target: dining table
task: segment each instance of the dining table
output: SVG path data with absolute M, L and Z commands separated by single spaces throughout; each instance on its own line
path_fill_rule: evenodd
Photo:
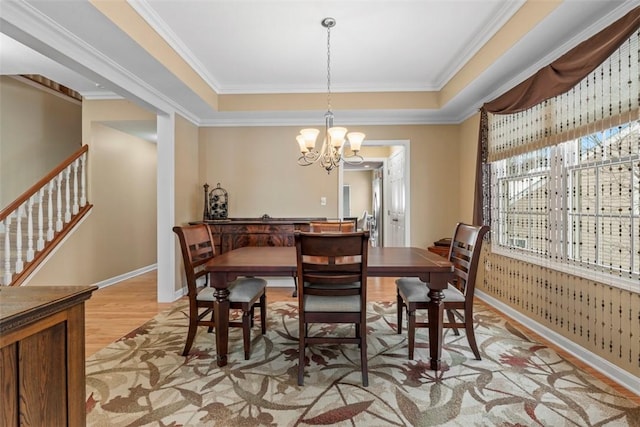
M 221 367 L 227 364 L 229 321 L 229 284 L 239 277 L 247 276 L 262 277 L 282 276 L 295 277 L 297 268 L 296 248 L 291 246 L 246 246 L 220 254 L 204 265 L 209 275 L 209 285 L 214 288 L 214 312 L 217 366 Z M 368 252 L 367 275 L 373 277 L 417 277 L 428 287 L 430 300 L 428 309 L 429 333 L 429 346 L 430 366 L 431 370 L 439 370 L 442 346 L 443 318 L 443 290 L 447 288 L 453 274 L 453 265 L 449 260 L 422 248 L 412 247 L 369 247 Z

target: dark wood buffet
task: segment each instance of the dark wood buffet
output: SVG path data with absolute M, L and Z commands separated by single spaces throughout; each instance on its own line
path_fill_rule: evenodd
M 212 220 L 192 222 L 190 224 L 207 223 L 212 232 L 216 248 L 216 253 L 221 254 L 237 248 L 248 246 L 294 246 L 294 231 L 309 231 L 311 221 L 323 221 L 327 218 L 273 218 L 267 216 L 260 218 L 233 218 L 218 220 Z

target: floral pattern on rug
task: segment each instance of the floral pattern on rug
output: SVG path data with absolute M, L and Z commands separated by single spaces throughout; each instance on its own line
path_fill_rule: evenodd
M 260 335 L 258 324 L 252 331 L 251 360 L 244 361 L 240 328 L 230 328 L 228 365 L 222 368 L 216 366 L 214 335 L 200 327 L 189 356 L 181 356 L 187 329 L 188 306 L 182 301 L 86 360 L 87 426 L 304 426 L 309 425 L 390 426 L 640 426 L 640 406 L 618 394 L 609 387 L 563 359 L 548 347 L 531 341 L 503 318 L 480 305 L 475 306 L 476 336 L 483 360 L 475 360 L 462 330 L 458 336 L 446 330 L 442 355 L 443 369 L 436 373 L 428 368 L 428 330 L 418 329 L 414 361 L 408 360 L 406 334 L 396 334 L 396 303 L 368 303 L 368 325 L 369 387 L 362 386 L 357 345 L 312 345 L 306 350 L 305 386 L 297 386 L 298 343 L 297 303 L 276 302 L 268 306 L 267 335 Z M 353 334 L 353 325 L 312 325 L 311 331 L 318 334 Z

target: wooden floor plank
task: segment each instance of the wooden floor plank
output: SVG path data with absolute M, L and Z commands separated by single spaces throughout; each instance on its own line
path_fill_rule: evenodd
M 86 357 L 91 355 L 145 323 L 157 314 L 170 307 L 172 303 L 158 303 L 156 298 L 157 292 L 157 276 L 155 270 L 96 291 L 85 305 L 86 349 Z M 530 337 L 558 352 L 562 357 L 606 383 L 630 400 L 640 404 L 640 397 L 631 392 L 614 381 L 603 375 L 583 362 L 512 319 L 508 320 Z M 367 292 L 369 301 L 396 301 L 395 278 L 377 278 L 369 278 Z M 297 301 L 292 295 L 293 288 L 267 287 L 267 302 L 284 301 Z M 490 307 L 494 311 L 500 315 L 500 312 Z

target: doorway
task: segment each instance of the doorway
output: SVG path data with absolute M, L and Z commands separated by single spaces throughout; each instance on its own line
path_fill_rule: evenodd
M 357 217 L 361 224 L 363 215 L 368 215 L 368 223 L 372 237 L 372 246 L 410 246 L 410 142 L 406 140 L 381 140 L 379 141 L 364 141 L 361 153 L 365 161 L 360 165 L 342 165 L 339 169 L 339 191 L 338 210 L 344 218 L 348 210 L 350 217 Z M 344 199 L 344 185 L 349 185 L 349 199 Z M 344 206 L 347 202 L 351 206 Z M 364 185 L 363 178 L 367 181 Z

